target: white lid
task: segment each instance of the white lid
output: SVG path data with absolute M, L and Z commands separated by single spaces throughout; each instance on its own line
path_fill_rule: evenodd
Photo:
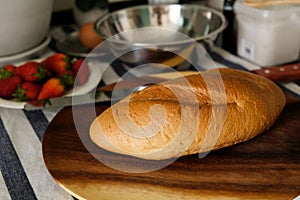
M 292 5 L 292 4 L 281 5 L 271 6 L 261 8 L 257 8 L 245 5 L 243 1 L 244 0 L 237 0 L 234 5 L 234 12 L 237 14 L 241 14 L 245 15 L 254 19 L 262 20 L 274 20 L 287 17 L 293 15 L 291 14 L 295 14 L 300 15 L 300 5 L 296 4 Z

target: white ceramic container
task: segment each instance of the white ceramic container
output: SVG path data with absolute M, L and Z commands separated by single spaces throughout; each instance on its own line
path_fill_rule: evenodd
M 0 57 L 6 56 L 10 56 L 16 54 L 21 53 L 35 47 L 45 40 L 48 34 L 49 26 L 51 18 L 53 2 L 52 0 L 1 0 L 0 15 Z

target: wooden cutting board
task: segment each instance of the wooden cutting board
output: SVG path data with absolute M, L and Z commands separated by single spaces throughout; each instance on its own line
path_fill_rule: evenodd
M 296 101 L 288 104 L 274 126 L 268 131 L 249 141 L 216 151 L 210 153 L 205 157 L 201 159 L 196 155 L 182 157 L 168 166 L 156 171 L 145 173 L 129 173 L 116 170 L 104 165 L 92 156 L 82 143 L 77 132 L 85 136 L 84 143 L 90 145 L 96 152 L 100 149 L 90 141 L 88 134 L 89 124 L 95 119 L 91 117 L 83 117 L 80 121 L 80 128 L 76 130 L 73 119 L 72 107 L 63 108 L 48 126 L 43 141 L 43 155 L 46 166 L 53 177 L 61 186 L 77 198 L 81 199 L 118 200 L 152 199 L 156 200 L 161 199 L 169 200 L 174 199 L 272 199 L 294 199 L 300 192 L 300 102 Z M 133 159 L 128 157 L 107 152 L 104 156 L 113 161 L 124 165 Z M 85 105 L 74 108 L 77 114 L 82 115 L 90 109 L 92 105 Z M 97 115 L 110 105 L 104 103 L 96 104 Z

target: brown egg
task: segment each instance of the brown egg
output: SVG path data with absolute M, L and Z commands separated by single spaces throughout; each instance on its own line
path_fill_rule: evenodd
M 92 49 L 94 48 L 103 41 L 103 40 L 95 31 L 93 26 L 95 25 L 91 22 L 90 22 L 84 25 L 80 28 L 79 37 L 80 40 L 84 46 L 90 49 Z

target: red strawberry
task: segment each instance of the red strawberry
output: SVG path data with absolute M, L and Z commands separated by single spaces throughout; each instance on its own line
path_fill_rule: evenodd
M 46 100 L 50 98 L 59 97 L 63 95 L 65 91 L 65 87 L 64 86 L 59 78 L 51 77 L 53 78 L 51 78 L 45 82 L 39 94 L 37 99 L 40 100 Z
M 5 65 L 2 69 L 4 69 L 8 71 L 8 72 L 15 73 L 16 66 L 11 64 L 9 64 Z
M 57 53 L 50 56 L 43 61 L 47 70 L 48 70 L 52 73 L 56 75 L 61 75 L 65 74 L 66 71 L 70 69 L 71 63 L 71 59 L 65 54 L 61 53 Z
M 72 68 L 75 73 L 76 77 L 76 85 L 82 85 L 86 83 L 89 77 L 90 73 L 89 65 L 82 59 L 78 59 L 73 63 Z
M 16 74 L 22 78 L 23 80 L 28 81 L 32 81 L 30 82 L 37 81 L 41 81 L 45 77 L 47 72 L 43 64 L 36 62 L 30 61 L 16 68 Z
M 39 84 L 31 82 L 23 82 L 18 86 L 16 91 L 14 92 L 13 96 L 17 98 L 21 101 L 35 100 L 37 97 L 42 86 Z
M 11 99 L 18 86 L 22 81 L 20 77 L 16 76 L 11 76 L 13 77 L 5 78 L 0 80 L 0 97 L 8 99 Z
M 84 62 L 84 60 L 82 59 L 77 59 L 73 62 L 72 66 L 72 70 L 73 70 L 75 74 L 77 74 L 81 66 Z
M 0 79 L 11 77 L 15 74 L 15 69 L 17 68 L 13 65 L 7 64 L 9 65 L 6 65 L 0 69 Z

